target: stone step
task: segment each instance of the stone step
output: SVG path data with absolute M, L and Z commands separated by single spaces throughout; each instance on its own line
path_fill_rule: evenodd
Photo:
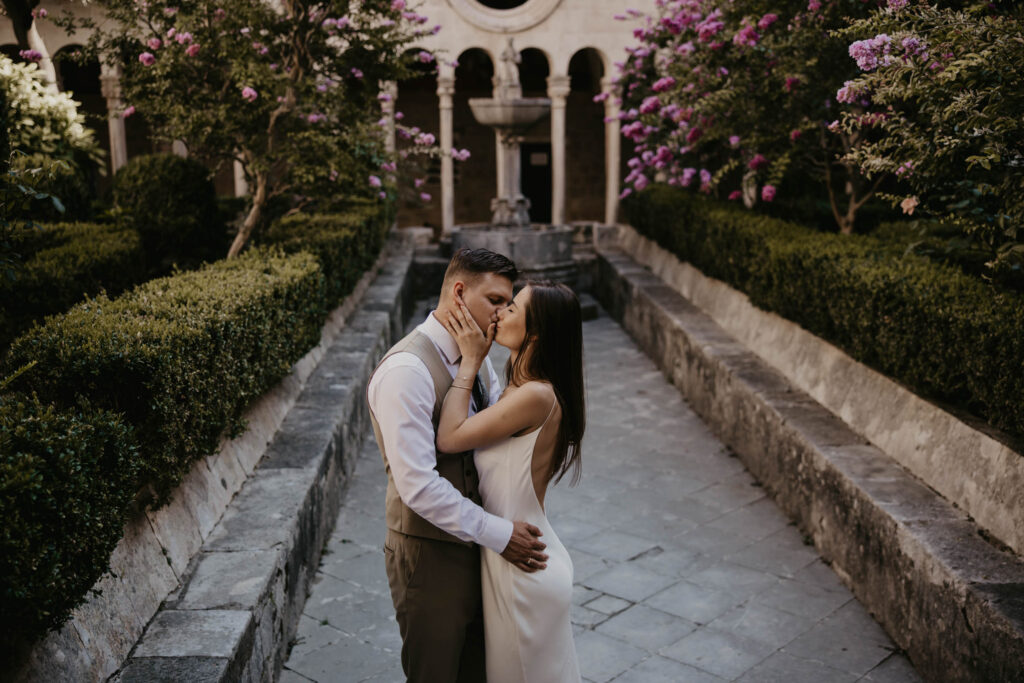
M 125 665 L 112 679 L 117 683 L 255 681 L 277 680 L 325 545 L 336 519 L 343 490 L 352 470 L 368 425 L 364 388 L 379 356 L 397 339 L 406 314 L 413 250 L 409 242 L 393 246 L 393 252 L 362 299 L 359 310 L 348 321 L 315 370 L 272 440 L 257 468 L 232 501 L 190 565 L 179 589 L 170 596 L 148 625 Z
M 713 319 L 614 245 L 600 247 L 594 288 L 605 309 L 623 325 L 725 443 L 734 450 L 780 506 L 814 542 L 816 548 L 909 657 L 926 680 L 975 681 L 1024 681 L 1024 561 L 986 540 L 977 524 L 814 400 L 725 331 Z

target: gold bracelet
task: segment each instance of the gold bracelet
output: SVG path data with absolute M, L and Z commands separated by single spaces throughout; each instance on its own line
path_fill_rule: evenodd
M 465 386 L 452 382 L 451 386 L 455 388 L 468 390 L 472 391 L 472 386 Z

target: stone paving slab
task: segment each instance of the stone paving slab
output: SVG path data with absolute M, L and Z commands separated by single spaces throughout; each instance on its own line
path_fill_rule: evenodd
M 922 680 L 905 657 L 770 500 L 739 460 L 713 435 L 642 352 L 611 319 L 604 315 L 585 324 L 589 428 L 583 445 L 583 478 L 577 488 L 559 485 L 547 495 L 549 518 L 573 557 L 575 572 L 573 619 L 582 672 L 588 683 L 762 681 L 884 681 L 908 683 Z M 383 567 L 385 474 L 374 440 L 369 437 L 360 451 L 335 530 L 327 544 L 281 682 L 401 681 L 400 644 Z

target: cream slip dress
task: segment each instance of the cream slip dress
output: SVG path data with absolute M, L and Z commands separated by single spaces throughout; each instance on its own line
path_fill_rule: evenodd
M 570 618 L 570 609 L 573 586 L 573 566 L 568 552 L 551 527 L 535 492 L 531 472 L 534 449 L 538 437 L 554 411 L 554 404 L 543 426 L 527 434 L 509 439 L 476 451 L 474 457 L 479 476 L 479 488 L 485 510 L 506 519 L 526 521 L 540 528 L 549 558 L 546 569 L 531 573 L 522 571 L 493 551 L 482 547 L 482 580 L 487 683 L 580 683 L 580 677 Z

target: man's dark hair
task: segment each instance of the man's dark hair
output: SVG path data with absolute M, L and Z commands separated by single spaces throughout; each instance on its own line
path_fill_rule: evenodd
M 461 248 L 453 256 L 447 268 L 444 279 L 447 284 L 452 278 L 474 279 L 488 273 L 492 273 L 505 278 L 514 284 L 518 277 L 518 271 L 514 263 L 505 256 L 490 250 L 482 248 L 475 249 Z

